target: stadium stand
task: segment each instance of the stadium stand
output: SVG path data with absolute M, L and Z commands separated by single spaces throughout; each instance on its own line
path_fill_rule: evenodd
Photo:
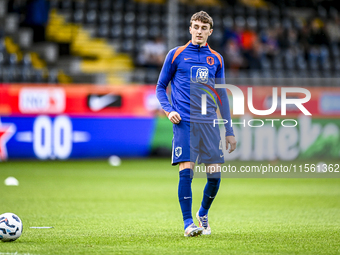
M 6 1 L 1 1 L 3 8 L 0 17 L 3 21 L 0 49 L 0 76 L 2 81 L 30 82 L 91 83 L 119 84 L 130 83 L 156 83 L 160 67 L 143 66 L 138 60 L 144 45 L 157 38 L 167 39 L 168 22 L 166 1 L 100 0 L 51 0 L 49 18 L 46 28 L 46 42 L 26 42 L 32 36 L 30 30 L 26 27 L 19 26 L 19 15 L 5 6 Z M 332 1 L 323 1 L 259 0 L 253 1 L 245 0 L 233 1 L 222 1 L 198 1 L 178 1 L 178 14 L 177 45 L 185 44 L 190 38 L 188 31 L 189 19 L 195 11 L 206 10 L 214 18 L 214 34 L 209 40 L 210 46 L 223 54 L 226 62 L 226 76 L 237 83 L 251 83 L 258 79 L 266 78 L 270 84 L 273 79 L 301 79 L 307 83 L 309 77 L 334 80 L 340 76 L 340 20 L 337 7 Z M 312 81 L 318 83 L 318 79 Z

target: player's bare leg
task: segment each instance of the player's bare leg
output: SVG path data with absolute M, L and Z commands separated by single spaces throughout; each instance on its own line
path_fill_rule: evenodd
M 190 169 L 194 169 L 195 163 L 193 162 L 182 162 L 180 163 L 179 164 L 179 171 L 181 171 L 188 168 Z

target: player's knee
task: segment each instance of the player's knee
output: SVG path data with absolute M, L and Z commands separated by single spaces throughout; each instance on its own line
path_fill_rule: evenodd
M 180 162 L 179 165 L 179 171 L 181 171 L 185 169 L 194 169 L 194 164 L 195 166 L 194 162 Z

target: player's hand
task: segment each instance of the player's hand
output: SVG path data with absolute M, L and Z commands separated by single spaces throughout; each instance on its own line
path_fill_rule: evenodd
M 174 124 L 179 124 L 181 120 L 180 114 L 178 112 L 174 111 L 173 111 L 169 113 L 168 116 L 169 120 Z
M 228 150 L 229 145 L 230 143 L 230 147 L 228 152 L 230 153 L 234 151 L 236 148 L 236 144 L 237 144 L 236 140 L 234 136 L 226 136 L 226 149 Z

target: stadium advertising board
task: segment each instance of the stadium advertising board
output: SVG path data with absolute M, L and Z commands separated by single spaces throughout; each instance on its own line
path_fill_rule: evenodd
M 59 86 L 13 85 L 5 85 L 0 88 L 0 160 L 15 158 L 61 159 L 107 157 L 113 155 L 118 155 L 124 157 L 139 157 L 149 155 L 155 120 L 152 113 L 153 104 L 154 87 L 125 87 L 71 86 L 63 87 Z
M 287 160 L 313 158 L 332 158 L 336 159 L 340 157 L 339 141 L 340 135 L 340 88 L 315 87 L 299 88 L 288 87 L 284 88 L 239 86 L 227 85 L 236 89 L 239 93 L 237 100 L 237 93 L 233 93 L 229 91 L 229 103 L 232 115 L 231 126 L 233 127 L 238 144 L 236 151 L 230 154 L 224 149 L 224 157 L 229 160 Z M 157 127 L 164 133 L 166 119 L 164 120 L 159 120 Z M 226 120 L 220 119 L 215 119 L 213 124 L 222 126 L 226 124 Z M 167 144 L 163 143 L 162 146 L 171 148 L 171 142 Z M 265 112 L 265 114 L 255 116 L 254 112 Z M 161 138 L 157 137 L 156 143 L 159 147 Z M 202 108 L 205 112 L 207 107 L 204 107 L 204 100 L 202 99 Z M 172 129 L 168 127 L 169 138 L 172 133 Z M 273 108 L 270 113 L 264 111 Z M 282 112 L 282 104 L 286 108 Z M 285 91 L 285 95 L 281 94 Z M 225 144 L 221 147 L 225 148 Z M 306 96 L 308 100 L 304 99 Z
M 172 126 L 168 119 L 155 116 L 159 106 L 155 97 L 155 86 L 128 86 L 124 87 L 94 86 L 64 86 L 8 85 L 4 84 L 0 89 L 0 160 L 15 158 L 60 159 L 107 157 L 111 155 L 116 155 L 124 157 L 137 157 L 150 155 L 151 151 L 160 148 L 171 148 Z M 251 160 L 272 160 L 276 159 L 289 160 L 299 158 L 322 157 L 339 158 L 340 152 L 340 88 L 307 88 L 311 95 L 310 100 L 302 105 L 310 112 L 311 116 L 304 115 L 295 104 L 287 104 L 285 116 L 281 116 L 281 88 L 276 90 L 278 95 L 274 95 L 272 87 L 252 87 L 252 106 L 258 110 L 266 110 L 272 106 L 273 95 L 277 98 L 277 108 L 269 116 L 257 116 L 252 114 L 247 103 L 249 96 L 249 87 L 238 86 L 245 97 L 244 106 L 245 111 L 243 116 L 233 116 L 235 134 L 238 139 L 239 146 L 233 154 L 224 153 L 227 159 Z M 299 93 L 289 93 L 287 97 L 297 99 L 305 95 Z M 229 92 L 230 107 L 233 113 L 233 98 Z

